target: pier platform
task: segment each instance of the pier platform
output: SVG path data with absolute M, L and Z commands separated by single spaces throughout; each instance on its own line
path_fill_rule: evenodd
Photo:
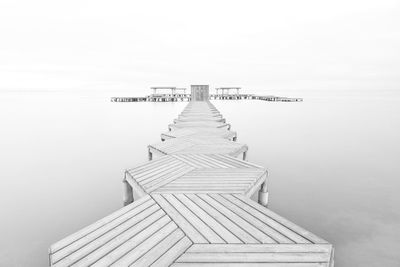
M 214 137 L 227 139 L 232 141 L 236 141 L 237 139 L 237 132 L 224 129 L 205 127 L 189 128 L 191 127 L 187 128 L 176 129 L 173 131 L 169 131 L 162 134 L 161 135 L 161 140 L 164 141 L 168 139 L 175 138 L 196 136 L 205 138 Z
M 191 94 L 182 95 L 162 94 L 160 95 L 151 95 L 143 97 L 112 97 L 110 102 L 174 102 L 191 101 Z M 271 96 L 253 95 L 254 94 L 222 95 L 210 94 L 209 100 L 258 100 L 274 102 L 301 102 L 304 100 L 301 98 L 283 97 L 275 96 L 269 95 Z
M 189 119 L 185 122 L 177 121 L 173 124 L 181 127 L 170 127 L 170 134 L 164 133 L 161 138 L 166 141 L 149 146 L 153 154 L 155 150 L 162 151 L 163 155 L 125 171 L 123 182 L 124 188 L 124 207 L 75 233 L 51 245 L 49 252 L 50 266 L 177 266 L 239 266 L 312 267 L 320 266 L 333 267 L 334 247 L 323 239 L 280 216 L 268 208 L 268 174 L 265 168 L 230 155 L 221 144 L 230 144 L 241 149 L 248 146 L 231 141 L 237 135 L 220 126 L 227 123 L 210 119 L 223 117 L 209 100 L 204 101 L 191 101 L 180 115 Z M 250 198 L 258 193 L 258 203 Z M 208 144 L 205 150 L 203 144 Z

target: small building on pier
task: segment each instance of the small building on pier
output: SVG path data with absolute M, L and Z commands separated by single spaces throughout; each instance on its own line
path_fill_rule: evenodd
M 192 101 L 205 101 L 209 100 L 209 85 L 191 85 L 191 93 Z

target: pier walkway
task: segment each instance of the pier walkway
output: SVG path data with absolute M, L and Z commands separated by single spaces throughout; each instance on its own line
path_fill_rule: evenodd
M 126 171 L 124 179 L 124 207 L 110 215 L 52 245 L 49 251 L 50 266 L 233 266 L 283 266 L 294 267 L 333 266 L 333 246 L 326 241 L 282 217 L 268 209 L 267 171 L 265 168 L 236 157 L 247 152 L 247 146 L 236 142 L 236 133 L 227 129 L 225 120 L 216 108 L 208 100 L 204 101 L 191 101 L 170 127 L 170 132 L 161 135 L 162 142 L 149 146 L 149 161 Z M 258 203 L 249 198 L 258 192 Z

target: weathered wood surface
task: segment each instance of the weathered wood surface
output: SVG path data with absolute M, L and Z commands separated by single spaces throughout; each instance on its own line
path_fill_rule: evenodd
M 282 217 L 265 207 L 268 201 L 267 172 L 264 167 L 229 156 L 231 150 L 239 151 L 248 146 L 229 141 L 233 133 L 225 129 L 218 129 L 215 125 L 223 123 L 213 119 L 222 117 L 211 102 L 189 102 L 181 116 L 186 122 L 177 121 L 178 127 L 161 137 L 167 141 L 149 146 L 151 153 L 162 151 L 161 154 L 167 154 L 126 171 L 124 181 L 126 206 L 110 215 L 52 245 L 49 252 L 51 266 L 257 266 L 333 266 L 333 246 L 326 241 Z M 262 205 L 249 199 L 260 187 L 259 200 Z M 133 195 L 137 198 L 132 204 Z
M 172 131 L 164 132 L 166 133 L 161 134 L 161 140 L 164 141 L 168 139 L 174 138 L 187 137 L 191 137 L 195 136 L 205 138 L 215 137 L 227 139 L 232 141 L 236 141 L 237 137 L 237 133 L 234 131 L 229 131 L 224 129 L 205 127 L 198 127 L 196 128 L 188 128 L 176 129 Z
M 236 142 L 230 141 L 226 139 L 222 138 L 217 138 L 213 136 L 207 138 L 195 136 L 197 137 L 189 136 L 191 137 L 185 137 L 170 139 L 163 142 L 159 142 L 148 146 L 149 152 L 154 154 L 154 153 L 162 155 L 185 154 L 223 154 L 232 156 L 236 157 L 243 154 L 248 151 L 247 145 Z
M 180 116 L 180 118 L 174 120 L 174 123 L 187 122 L 199 121 L 210 122 L 220 122 L 225 123 L 226 121 L 224 118 L 208 116 Z
M 186 264 L 198 264 L 202 263 L 231 265 L 238 264 L 245 266 L 250 263 L 280 264 L 286 266 L 328 266 L 332 252 L 332 246 L 320 238 L 290 222 L 268 209 L 239 194 L 212 194 L 208 193 L 196 194 L 187 193 L 169 194 L 161 194 L 153 193 L 125 207 L 79 232 L 53 245 L 50 249 L 50 259 L 53 266 L 147 266 L 157 263 L 168 265 L 175 263 L 179 266 Z
M 186 128 L 208 127 L 213 128 L 220 128 L 230 130 L 231 127 L 230 124 L 221 122 L 209 121 L 190 121 L 186 122 L 178 122 L 174 124 L 169 124 L 168 127 L 169 130 L 179 129 Z
M 159 205 L 149 195 L 131 204 L 77 233 L 51 246 L 50 251 L 50 261 L 53 266 L 128 266 L 133 263 L 139 266 L 147 266 L 156 262 L 162 262 L 167 266 L 174 262 L 178 256 L 184 252 L 192 243 L 185 234 L 171 219 Z
M 262 183 L 266 182 L 267 177 L 267 173 L 266 169 L 242 160 L 237 159 L 226 155 L 217 154 L 211 155 L 197 154 L 183 155 L 164 156 L 140 167 L 134 168 L 126 171 L 126 177 L 127 181 L 133 188 L 136 195 L 143 195 L 142 191 L 148 194 L 155 192 L 177 192 L 194 192 L 198 193 L 205 192 L 217 192 L 222 193 L 226 192 L 235 193 L 240 193 L 250 197 L 259 188 Z

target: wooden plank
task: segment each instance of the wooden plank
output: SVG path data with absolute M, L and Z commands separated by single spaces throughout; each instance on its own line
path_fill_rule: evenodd
M 143 163 L 133 168 L 127 169 L 128 172 L 135 173 L 139 174 L 143 169 L 147 170 L 169 161 L 173 161 L 174 159 L 170 157 L 164 156 L 166 157 L 161 157 L 154 160 Z
M 197 230 L 207 239 L 209 243 L 225 243 L 223 239 L 219 236 L 206 224 L 199 218 L 188 208 L 173 195 L 169 194 L 166 194 L 162 196 L 177 210 L 179 210 L 179 213 Z
M 100 238 L 92 240 L 93 241 L 81 249 L 71 254 L 67 257 L 58 262 L 53 266 L 68 266 L 72 264 L 75 266 L 87 266 L 94 263 L 104 257 L 114 249 L 119 247 L 125 242 L 139 233 L 144 229 L 146 229 L 157 220 L 167 223 L 168 219 L 163 211 L 159 210 L 147 217 L 141 216 L 135 216 L 127 223 L 119 227 L 114 229 Z
M 170 204 L 162 195 L 154 194 L 152 196 L 157 203 L 171 218 L 185 233 L 191 240 L 192 241 L 196 243 L 208 243 L 207 239 L 195 228 Z
M 197 162 L 193 161 L 192 157 L 191 159 L 190 156 L 191 155 L 179 154 L 172 155 L 173 156 L 189 165 L 194 167 L 196 168 L 207 167 L 207 165 Z
M 145 185 L 146 191 L 149 193 L 153 192 L 154 190 L 174 181 L 174 180 L 178 179 L 183 176 L 186 172 L 187 173 L 194 169 L 190 167 L 185 167 L 180 170 L 180 171 L 169 175 L 157 180 Z
M 195 203 L 209 214 L 222 225 L 232 233 L 243 243 L 258 243 L 258 241 L 253 237 L 241 228 L 238 226 L 225 216 L 216 209 L 200 198 L 197 195 L 193 194 L 186 194 L 186 196 L 192 200 Z M 218 244 L 214 244 L 212 245 L 216 245 Z
M 218 168 L 234 168 L 235 166 L 226 163 L 221 161 L 215 160 L 217 159 L 212 158 L 208 155 L 198 154 L 197 157 L 199 157 L 209 162 Z
M 237 206 L 242 208 L 245 211 L 258 219 L 271 227 L 277 231 L 291 240 L 296 243 L 309 243 L 311 242 L 300 235 L 273 219 L 255 209 L 251 206 L 245 204 L 240 200 L 232 195 L 224 194 L 223 197 L 224 197 L 228 200 L 233 203 Z
M 107 224 L 128 213 L 133 211 L 135 209 L 140 213 L 140 206 L 147 202 L 147 204 L 152 204 L 150 203 L 154 201 L 148 196 L 140 199 L 131 204 L 126 206 L 111 214 L 99 220 L 92 224 L 73 234 L 68 236 L 65 238 L 54 244 L 50 248 L 50 253 L 54 253 L 63 248 L 71 244 L 80 239 L 97 230 Z
M 242 187 L 246 187 L 252 183 L 247 179 L 248 180 L 241 180 L 243 179 L 237 180 L 238 179 L 233 180 L 227 179 L 218 179 L 220 178 L 214 179 L 184 179 L 180 178 L 173 181 L 173 183 L 169 183 L 170 186 L 183 186 L 187 185 L 200 187 L 209 185 L 214 186 L 226 186 L 233 185 Z
M 221 156 L 221 154 L 217 153 L 219 154 L 213 154 L 207 155 L 211 158 L 219 162 L 223 162 L 223 163 L 228 165 L 232 167 L 233 168 L 249 168 L 249 164 L 248 166 L 245 161 L 242 161 L 238 159 L 234 158 L 233 159 L 235 160 L 228 160 Z
M 168 238 L 168 236 L 174 232 L 177 228 L 177 226 L 174 222 L 170 221 L 169 223 L 158 230 L 157 232 L 150 236 L 143 242 L 135 247 L 135 249 L 131 250 L 121 258 L 117 261 L 110 266 L 129 266 L 155 247 L 158 244 L 163 244 L 163 241 Z M 142 265 L 135 265 L 138 266 L 144 266 Z M 171 240 L 166 240 L 169 242 Z
M 265 174 L 265 170 L 255 169 L 238 169 L 234 168 L 230 169 L 225 169 L 215 168 L 209 169 L 205 168 L 200 170 L 195 170 L 186 176 L 195 176 L 212 175 L 228 177 L 240 177 L 257 176 L 261 176 Z
M 187 190 L 185 189 L 192 190 L 198 190 L 196 189 L 202 190 L 206 189 L 215 190 L 222 190 L 225 188 L 228 190 L 246 190 L 247 187 L 245 183 L 245 185 L 230 183 L 218 183 L 220 184 L 214 183 L 207 183 L 201 184 L 201 187 L 199 187 L 199 183 L 194 183 L 175 184 L 171 183 L 159 189 L 162 190 Z
M 167 169 L 163 172 L 153 176 L 149 177 L 147 177 L 141 181 L 140 182 L 143 187 L 149 187 L 162 181 L 169 178 L 169 177 L 173 177 L 177 175 L 181 176 L 191 171 L 193 168 L 183 164 L 181 164 L 171 169 Z
M 169 162 L 164 164 L 164 163 L 159 165 L 155 168 L 146 169 L 139 173 L 130 172 L 129 174 L 133 177 L 139 182 L 147 177 L 154 175 L 155 175 L 166 168 L 171 165 L 175 166 L 176 165 L 181 163 L 177 161 L 169 161 Z
M 124 242 L 116 248 L 115 248 L 107 254 L 105 255 L 93 264 L 90 266 L 108 266 L 112 264 L 118 260 L 130 251 L 134 250 L 137 246 L 154 234 L 161 228 L 168 224 L 172 220 L 167 216 L 165 216 L 160 219 L 154 221 L 151 225 L 147 227 L 145 231 L 141 231 L 137 233 L 131 238 L 127 240 L 124 240 Z
M 196 263 L 203 262 L 208 262 L 212 263 L 219 262 L 255 262 L 286 263 L 295 262 L 318 263 L 325 263 L 329 261 L 329 254 L 325 253 L 316 253 L 312 252 L 304 253 L 298 253 L 295 252 L 291 253 L 186 253 L 176 260 L 176 262 L 192 262 Z
M 220 203 L 213 198 L 212 198 L 207 194 L 198 194 L 199 197 L 205 201 L 210 205 L 216 209 L 239 227 L 241 228 L 261 243 L 276 243 L 276 241 L 271 238 L 267 235 L 245 220 Z
M 259 263 L 250 262 L 240 263 L 236 262 L 222 263 L 217 263 L 213 262 L 215 263 L 175 263 L 170 266 L 173 267 L 225 267 L 328 267 L 328 263 L 274 263 L 263 262 Z
M 178 228 L 177 228 L 170 234 L 160 242 L 153 247 L 136 261 L 129 266 L 149 266 L 155 262 L 155 261 L 165 253 L 185 236 L 183 232 Z
M 221 167 L 225 167 L 225 166 L 217 164 L 219 163 L 217 162 L 212 162 L 208 160 L 206 159 L 208 158 L 203 157 L 199 154 L 193 154 L 189 155 L 193 160 L 204 163 L 204 165 L 205 165 L 211 168 L 220 166 Z
M 273 252 L 282 253 L 288 252 L 321 253 L 330 253 L 333 246 L 326 244 L 194 244 L 186 251 L 189 253 L 224 253 L 228 252 L 233 253 L 249 253 L 254 252 L 263 253 L 261 252 L 270 253 L 275 253 Z
M 218 195 L 214 194 L 210 195 L 210 196 L 229 209 L 236 214 L 242 218 L 261 231 L 274 241 L 273 243 L 294 243 L 294 242 L 274 229 L 268 225 L 264 223 L 234 204 L 223 197 L 219 193 Z M 268 241 L 267 243 L 272 243 Z
M 188 249 L 192 244 L 192 243 L 189 238 L 185 236 L 160 257 L 151 265 L 154 266 L 169 266 Z
M 242 161 L 230 156 L 222 154 L 218 154 L 218 157 L 221 158 L 222 158 L 228 161 L 244 164 L 245 166 L 257 168 L 266 170 L 265 169 L 265 168 L 261 166 L 255 164 L 247 161 Z
M 181 163 L 178 164 L 173 166 L 166 166 L 166 168 L 160 171 L 160 172 L 150 176 L 143 177 L 140 179 L 138 179 L 136 180 L 140 182 L 140 184 L 144 185 L 149 183 L 155 180 L 162 179 L 164 179 L 162 178 L 171 174 L 178 173 L 182 172 L 182 169 L 190 169 L 186 167 L 188 166 Z
M 168 164 L 165 164 L 158 166 L 158 168 L 151 169 L 147 171 L 140 174 L 134 174 L 133 177 L 139 182 L 140 182 L 150 177 L 157 177 L 157 175 L 164 173 L 172 169 L 181 168 L 179 167 L 183 166 L 181 162 L 175 161 L 177 162 L 172 162 Z
M 237 136 L 237 133 L 233 131 L 229 131 L 225 129 L 214 128 L 206 127 L 194 127 L 192 128 L 183 128 L 175 129 L 172 131 L 166 132 L 162 134 L 161 135 L 162 138 L 174 138 L 197 137 L 205 139 L 208 138 L 222 138 L 230 140 Z
M 66 263 L 71 264 L 82 258 L 82 255 L 86 255 L 94 251 L 101 246 L 111 240 L 125 231 L 130 228 L 135 226 L 137 223 L 155 213 L 156 213 L 153 217 L 161 218 L 164 214 L 156 204 L 151 206 L 145 210 L 124 221 L 119 223 L 120 224 L 106 225 L 109 227 L 104 227 L 97 231 L 89 235 L 85 239 L 81 239 L 82 242 L 76 242 L 65 248 L 59 253 L 57 253 L 52 256 L 53 262 L 59 262 L 61 265 Z
M 227 190 L 215 189 L 198 189 L 194 190 L 184 189 L 183 190 L 169 189 L 162 190 L 162 188 L 160 189 L 158 189 L 152 192 L 152 194 L 176 194 L 183 193 L 188 194 L 211 193 L 218 194 L 227 193 Z M 243 192 L 240 190 L 229 190 L 229 193 L 236 194 L 240 194 Z
M 194 213 L 206 224 L 219 236 L 226 242 L 224 243 L 242 243 L 240 239 L 238 238 L 222 225 L 209 214 L 194 202 L 189 199 L 188 197 L 183 194 L 176 194 L 175 197 L 179 200 Z
M 313 243 L 323 244 L 327 244 L 328 242 L 295 224 L 286 219 L 272 211 L 257 203 L 245 197 L 238 194 L 234 196 L 241 200 L 245 203 L 251 206 L 262 213 L 263 213 L 284 225 L 286 227 L 297 233 L 307 239 Z

